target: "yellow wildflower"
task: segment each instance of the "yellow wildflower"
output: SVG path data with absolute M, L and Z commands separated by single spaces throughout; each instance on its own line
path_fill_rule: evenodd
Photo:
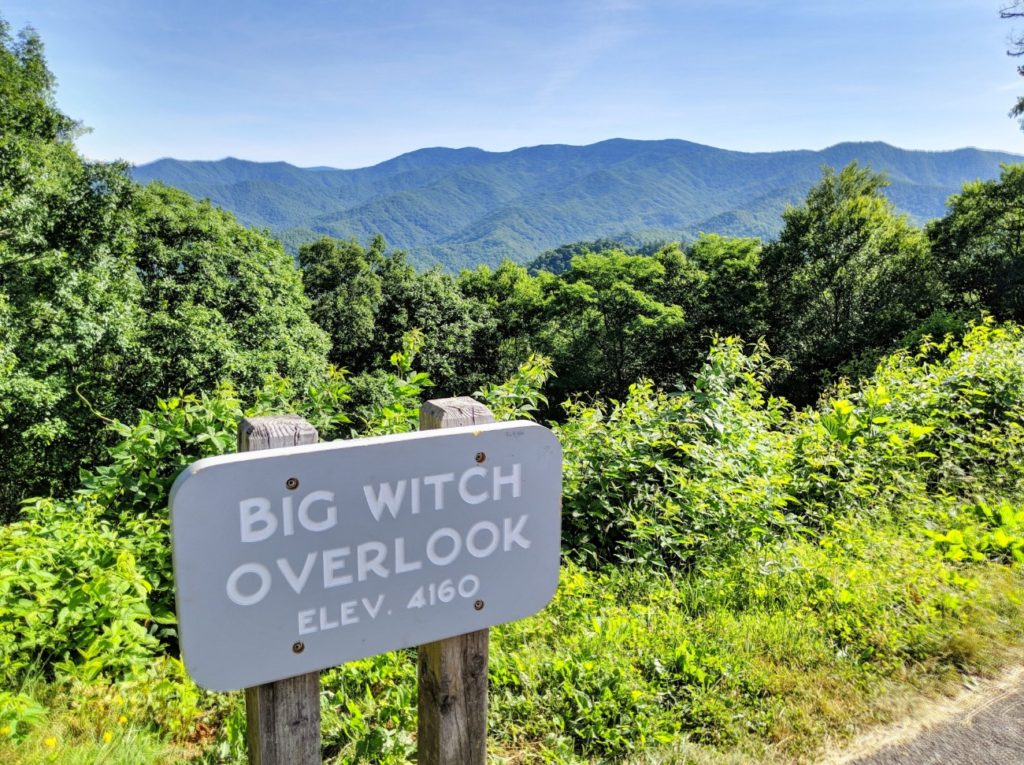
M 104 743 L 110 743 L 114 735 L 109 731 L 104 731 L 102 736 Z
M 0 735 L 5 736 L 9 736 L 12 731 L 11 725 L 4 725 L 0 727 Z
M 43 742 L 46 747 L 50 748 L 54 748 L 57 743 L 56 737 L 52 736 L 45 738 Z
M 123 725 L 128 722 L 128 718 L 124 715 L 120 715 L 118 719 L 118 723 L 122 725 Z

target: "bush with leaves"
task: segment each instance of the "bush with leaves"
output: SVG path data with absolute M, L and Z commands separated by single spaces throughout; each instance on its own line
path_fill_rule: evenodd
M 633 384 L 625 400 L 608 407 L 571 402 L 567 405 L 568 420 L 556 429 L 565 453 L 563 516 L 565 554 L 591 563 L 628 562 L 664 567 L 688 566 L 705 555 L 721 555 L 743 547 L 777 527 L 790 525 L 787 465 L 790 445 L 783 428 L 786 404 L 765 394 L 773 363 L 762 346 L 755 346 L 748 355 L 737 339 L 716 342 L 692 390 L 672 394 L 656 391 L 649 383 Z
M 1006 563 L 1024 564 L 1024 508 L 1007 500 L 992 505 L 982 499 L 970 504 L 960 506 L 948 514 L 943 523 L 945 530 L 926 529 L 925 533 L 931 541 L 930 552 L 953 562 L 993 560 Z
M 881 415 L 929 428 L 918 444 L 930 485 L 938 490 L 963 495 L 992 490 L 1011 496 L 1020 493 L 1024 476 L 1024 329 L 1014 324 L 998 325 L 988 320 L 972 326 L 961 340 L 924 341 L 916 353 L 898 353 L 882 361 L 872 381 L 873 388 L 886 390 L 891 398 Z
M 109 426 L 121 439 L 108 450 L 108 460 L 93 471 L 83 471 L 79 492 L 66 499 L 37 499 L 25 506 L 22 519 L 0 528 L 0 661 L 10 682 L 28 672 L 89 678 L 102 674 L 109 679 L 130 678 L 147 667 L 157 655 L 176 648 L 173 591 L 166 507 L 170 488 L 179 472 L 195 459 L 234 451 L 239 418 L 285 412 L 303 414 L 326 437 L 348 434 L 349 384 L 345 373 L 332 371 L 300 391 L 284 378 L 269 379 L 250 405 L 244 408 L 232 386 L 221 385 L 209 393 L 185 394 L 158 401 L 154 410 L 143 412 L 133 426 L 114 421 Z M 411 368 L 418 338 L 411 335 L 403 352 L 394 355 L 396 371 L 384 377 L 389 394 L 367 413 L 364 425 L 369 432 L 400 432 L 414 427 L 419 397 L 429 380 Z
M 625 400 L 608 406 L 569 402 L 567 421 L 557 427 L 565 455 L 564 540 L 567 556 L 595 565 L 620 561 L 667 567 L 686 566 L 759 543 L 760 539 L 795 532 L 819 534 L 843 518 L 869 512 L 896 519 L 914 515 L 914 506 L 928 504 L 933 493 L 968 498 L 979 492 L 1018 497 L 1024 485 L 1024 330 L 985 322 L 971 327 L 962 340 L 924 341 L 917 353 L 900 352 L 883 361 L 874 375 L 856 390 L 842 383 L 815 408 L 796 410 L 765 392 L 775 364 L 760 345 L 746 351 L 737 339 L 716 342 L 692 389 L 669 395 L 645 383 L 632 386 Z
M 540 408 L 549 402 L 542 392 L 544 385 L 554 375 L 550 358 L 534 354 L 525 361 L 508 380 L 502 383 L 494 383 L 486 385 L 473 394 L 485 403 L 491 411 L 496 421 L 519 419 L 533 419 Z
M 390 355 L 390 363 L 395 370 L 372 375 L 374 392 L 371 406 L 363 414 L 359 435 L 383 435 L 407 432 L 417 429 L 419 420 L 419 409 L 424 391 L 433 384 L 427 374 L 413 370 L 414 361 L 423 344 L 423 332 L 413 329 L 402 338 L 402 349 Z
M 165 521 L 156 519 L 137 520 L 126 528 L 117 528 L 105 518 L 100 505 L 88 500 L 61 505 L 50 500 L 40 500 L 27 509 L 22 520 L 0 527 L 0 674 L 6 687 L 17 687 L 27 674 L 40 673 L 46 677 L 63 676 L 116 679 L 144 670 L 164 649 L 161 640 L 175 620 L 167 598 L 150 599 L 155 586 L 170 591 Z

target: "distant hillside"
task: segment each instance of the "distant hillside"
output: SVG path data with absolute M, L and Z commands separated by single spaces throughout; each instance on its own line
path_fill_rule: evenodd
M 498 153 L 474 149 L 425 148 L 364 169 L 299 168 L 285 163 L 257 163 L 231 158 L 208 163 L 165 159 L 133 169 L 139 182 L 158 180 L 233 211 L 243 223 L 269 228 L 292 247 L 323 234 L 364 241 L 381 232 L 391 245 L 408 250 L 417 264 L 439 263 L 452 269 L 509 258 L 522 263 L 564 243 L 608 237 L 638 241 L 690 238 L 702 231 L 769 237 L 778 231 L 784 205 L 799 202 L 820 175 L 823 164 L 839 168 L 854 160 L 889 175 L 891 200 L 918 223 L 943 214 L 945 200 L 968 180 L 997 178 L 1000 164 L 1024 161 L 1019 155 L 968 149 L 945 152 L 908 151 L 880 143 L 843 143 L 824 150 L 751 153 L 728 151 L 679 140 L 639 141 L 616 139 L 587 146 L 548 145 Z

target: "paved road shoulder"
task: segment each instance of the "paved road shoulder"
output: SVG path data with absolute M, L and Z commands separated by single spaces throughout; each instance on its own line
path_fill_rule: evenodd
M 1006 765 L 1024 762 L 1024 667 L 1018 667 L 993 680 L 981 682 L 955 698 L 931 703 L 910 719 L 859 738 L 847 750 L 823 761 L 829 765 Z

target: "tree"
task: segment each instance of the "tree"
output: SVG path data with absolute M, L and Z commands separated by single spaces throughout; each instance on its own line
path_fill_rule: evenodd
M 378 235 L 366 249 L 354 241 L 340 241 L 326 237 L 301 247 L 299 253 L 306 293 L 312 302 L 311 315 L 332 339 L 331 361 L 358 375 L 388 368 L 391 355 L 402 350 L 403 340 L 410 331 L 420 330 L 423 341 L 416 354 L 416 366 L 433 380 L 435 393 L 463 394 L 474 389 L 485 379 L 481 371 L 488 366 L 479 337 L 486 309 L 462 293 L 453 277 L 436 269 L 419 274 L 408 262 L 405 253 L 396 249 L 387 253 L 384 239 Z
M 71 484 L 77 477 L 76 466 L 98 450 L 96 407 L 117 417 L 129 411 L 120 399 L 138 353 L 140 284 L 125 254 L 134 189 L 122 166 L 83 162 L 71 143 L 77 124 L 55 108 L 53 95 L 54 79 L 48 71 L 39 38 L 30 30 L 13 39 L 0 19 L 0 401 L 0 519 L 10 518 L 19 499 Z
M 853 163 L 838 172 L 826 167 L 820 182 L 810 190 L 804 204 L 784 211 L 784 225 L 778 239 L 766 246 L 763 255 L 763 271 L 767 289 L 769 342 L 793 367 L 782 382 L 782 391 L 801 404 L 813 401 L 824 386 L 843 372 L 843 366 L 867 367 L 942 304 L 941 282 L 933 264 L 924 234 L 910 225 L 882 194 L 885 178 Z
M 629 254 L 638 254 L 622 242 L 608 238 L 600 238 L 595 240 L 572 242 L 544 252 L 526 265 L 526 269 L 530 274 L 535 276 L 541 272 L 546 272 L 556 275 L 563 274 L 571 268 L 572 260 L 576 256 L 614 251 L 619 251 Z
M 546 285 L 556 281 L 551 273 L 542 271 L 536 276 L 530 276 L 526 268 L 505 259 L 495 270 L 483 264 L 473 271 L 465 270 L 459 275 L 458 285 L 463 295 L 477 304 L 480 320 L 478 335 L 474 345 L 478 371 L 488 380 L 506 380 L 534 353 L 548 348 L 553 321 L 548 314 Z
M 700 328 L 705 335 L 738 336 L 751 342 L 764 333 L 765 287 L 761 270 L 762 240 L 754 238 L 740 238 L 726 237 L 715 234 L 702 234 L 686 251 L 689 258 L 703 275 L 700 292 L 689 312 L 690 324 Z M 702 351 L 702 361 L 707 352 L 706 344 Z
M 156 396 L 170 396 L 180 388 L 206 391 L 222 381 L 231 381 L 246 393 L 260 387 L 268 375 L 286 376 L 300 388 L 324 371 L 329 342 L 307 313 L 309 306 L 298 271 L 280 243 L 261 231 L 241 226 L 232 214 L 213 207 L 208 201 L 198 202 L 183 192 L 158 184 L 152 184 L 139 191 L 133 213 L 131 246 L 127 255 L 141 284 L 140 304 L 145 316 L 139 339 L 144 349 L 138 368 L 140 375 L 135 389 L 145 397 L 141 403 L 147 407 Z
M 376 321 L 382 298 L 381 275 L 385 246 L 383 238 L 378 235 L 367 250 L 354 240 L 344 241 L 326 237 L 300 247 L 299 258 L 306 294 L 312 302 L 311 317 L 331 338 L 330 360 L 337 366 L 357 370 L 366 370 L 374 360 Z
M 749 341 L 755 340 L 764 333 L 764 284 L 760 269 L 761 241 L 757 239 L 724 237 L 714 234 L 703 234 L 684 250 L 675 244 L 664 247 L 653 256 L 665 269 L 665 278 L 653 287 L 655 298 L 668 305 L 679 305 L 686 318 L 687 330 L 670 355 L 663 355 L 657 361 L 664 366 L 661 377 L 683 380 L 702 366 L 715 336 L 737 336 Z
M 1014 0 L 1000 9 L 1000 18 L 1005 19 L 1014 19 L 1024 17 L 1024 0 Z M 1006 52 L 1013 57 L 1024 56 L 1024 35 L 1018 34 L 1013 34 L 1010 39 L 1010 49 Z M 1017 118 L 1024 118 L 1024 96 L 1018 98 L 1017 102 L 1010 111 L 1010 116 Z M 1017 67 L 1018 74 L 1024 77 L 1024 64 Z M 1024 121 L 1021 126 L 1024 128 Z
M 955 296 L 953 307 L 988 311 L 1000 319 L 1024 321 L 1024 165 L 1004 165 L 999 180 L 981 181 L 965 184 L 961 193 L 952 197 L 948 202 L 949 211 L 945 217 L 930 224 L 927 230 L 935 260 L 951 295 Z
M 68 209 L 71 203 L 61 197 L 49 200 L 53 220 L 72 215 L 81 223 L 77 237 L 52 228 L 36 247 L 18 246 L 0 274 L 0 398 L 4 398 L 0 433 L 0 515 L 10 516 L 19 498 L 58 491 L 75 483 L 79 466 L 88 465 L 104 444 L 97 434 L 107 419 L 134 420 L 138 410 L 151 407 L 156 397 L 207 389 L 228 380 L 250 395 L 270 375 L 288 376 L 299 387 L 324 372 L 328 341 L 308 317 L 301 282 L 290 257 L 266 234 L 241 227 L 231 215 L 161 185 L 139 190 L 124 175 L 115 175 L 116 187 L 85 186 L 99 197 L 90 214 Z M 50 165 L 51 179 L 71 183 L 92 170 L 60 175 L 58 166 Z M 119 204 L 121 193 L 131 199 L 130 207 Z
M 614 397 L 624 397 L 630 384 L 642 377 L 654 377 L 658 383 L 675 383 L 674 374 L 658 374 L 675 368 L 673 360 L 685 328 L 683 311 L 678 305 L 665 305 L 656 298 L 657 286 L 665 280 L 666 268 L 656 258 L 626 255 L 620 251 L 574 257 L 570 270 L 551 286 L 550 309 L 557 326 L 552 349 L 557 375 L 557 387 L 569 392 L 588 391 Z
M 78 125 L 55 107 L 52 80 L 37 36 L 29 30 L 14 40 L 0 19 L 0 402 L 0 521 L 12 517 L 23 497 L 67 490 L 102 448 L 104 420 L 134 420 L 140 408 L 151 408 L 155 396 L 206 388 L 226 380 L 251 391 L 269 375 L 288 375 L 300 386 L 325 368 L 326 339 L 307 316 L 301 281 L 290 257 L 264 233 L 245 229 L 230 215 L 159 184 L 142 189 L 129 179 L 125 164 L 84 161 L 72 144 Z
M 435 268 L 420 274 L 408 263 L 404 251 L 394 251 L 387 254 L 381 269 L 382 301 L 377 320 L 378 366 L 385 367 L 391 354 L 402 348 L 402 339 L 411 329 L 423 332 L 423 344 L 417 356 L 417 367 L 429 375 L 434 384 L 433 395 L 466 395 L 487 380 L 480 372 L 481 362 L 478 339 L 487 311 L 476 301 L 464 295 L 452 276 Z
M 50 141 L 68 141 L 78 126 L 76 122 L 58 110 L 54 100 L 55 79 L 46 64 L 41 41 L 33 29 L 23 30 L 16 39 L 11 37 L 9 25 L 0 17 L 0 136 L 39 139 Z

